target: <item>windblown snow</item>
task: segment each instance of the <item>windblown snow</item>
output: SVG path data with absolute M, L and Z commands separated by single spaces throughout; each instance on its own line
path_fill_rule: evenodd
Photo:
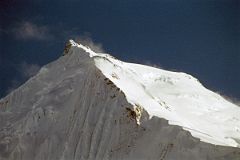
M 19 88 L 0 100 L 0 159 L 20 159 L 24 160 L 41 159 L 64 159 L 68 160 L 77 159 L 149 159 L 172 160 L 203 160 L 207 159 L 240 160 L 240 107 L 226 100 L 219 95 L 207 89 L 195 78 L 185 73 L 173 72 L 138 64 L 123 62 L 105 53 L 96 53 L 87 47 L 70 40 L 65 49 L 64 55 L 57 60 L 43 67 L 37 75 L 32 78 Z

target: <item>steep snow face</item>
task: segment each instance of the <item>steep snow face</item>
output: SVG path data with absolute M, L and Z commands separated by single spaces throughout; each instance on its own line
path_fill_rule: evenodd
M 69 49 L 69 55 L 64 56 L 42 68 L 39 73 L 19 88 L 0 101 L 0 160 L 66 160 L 107 159 L 113 149 L 118 149 L 118 143 L 125 142 L 120 150 L 126 152 L 131 139 L 128 135 L 136 126 L 134 121 L 128 118 L 127 108 L 131 109 L 132 107 L 126 100 L 123 93 L 107 79 L 103 75 L 100 70 L 95 67 L 94 62 L 84 50 L 73 47 Z
M 0 160 L 55 160 L 118 159 L 129 159 L 194 160 L 203 160 L 207 159 L 216 160 L 239 160 L 240 154 L 239 143 L 239 108 L 228 102 L 218 95 L 204 88 L 195 78 L 183 73 L 176 73 L 141 65 L 122 62 L 107 54 L 94 52 L 89 48 L 80 44 L 70 41 L 62 57 L 42 68 L 37 75 L 32 78 L 19 88 L 0 100 Z
M 144 108 L 148 112 L 150 116 L 155 116 L 163 118 L 169 121 L 170 124 L 182 126 L 184 129 L 189 131 L 194 137 L 198 137 L 202 141 L 218 145 L 240 147 L 240 107 L 237 106 L 227 101 L 219 95 L 207 89 L 195 78 L 185 73 L 172 72 L 138 64 L 128 63 L 122 62 L 107 54 L 95 53 L 90 49 L 81 45 L 79 45 L 72 41 L 73 46 L 76 46 L 83 49 L 89 53 L 90 57 L 94 58 L 95 64 L 103 73 L 108 78 L 116 84 L 126 95 L 127 100 L 132 104 L 138 104 Z

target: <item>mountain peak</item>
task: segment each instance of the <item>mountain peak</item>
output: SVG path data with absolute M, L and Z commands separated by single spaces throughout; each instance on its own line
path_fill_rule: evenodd
M 96 55 L 98 54 L 94 52 L 91 48 L 80 43 L 75 42 L 75 41 L 71 39 L 69 40 L 68 41 L 65 46 L 63 55 L 65 55 L 69 53 L 71 47 L 72 48 L 79 48 L 83 49 L 87 54 L 88 52 L 90 57 L 91 57 L 95 55 Z
M 172 72 L 139 64 L 127 63 L 119 60 L 108 54 L 96 53 L 88 47 L 70 40 L 66 45 L 63 56 L 42 68 L 38 74 L 0 101 L 0 159 L 33 159 L 37 160 L 46 159 L 93 159 L 164 159 L 167 155 L 168 159 L 184 159 L 188 160 L 197 159 L 229 159 L 238 160 L 240 153 L 240 108 L 229 102 L 219 95 L 207 89 L 195 78 L 185 73 Z
M 137 104 L 143 107 L 151 117 L 155 116 L 163 118 L 168 120 L 170 124 L 182 126 L 185 130 L 190 131 L 192 135 L 201 139 L 202 141 L 214 144 L 221 145 L 235 146 L 236 147 L 240 145 L 237 139 L 240 139 L 240 119 L 237 118 L 240 113 L 240 108 L 224 99 L 219 95 L 205 88 L 197 79 L 190 75 L 185 73 L 173 72 L 138 64 L 128 63 L 123 62 L 107 54 L 96 53 L 88 47 L 70 40 L 73 49 L 76 54 L 81 50 L 89 54 L 93 59 L 94 64 L 103 74 L 106 77 L 124 93 L 129 103 L 133 105 Z M 238 124 L 231 119 L 237 120 Z M 232 125 L 221 125 L 226 123 Z
M 69 39 L 68 42 L 69 43 L 73 46 L 78 46 L 79 44 L 74 41 L 75 40 Z

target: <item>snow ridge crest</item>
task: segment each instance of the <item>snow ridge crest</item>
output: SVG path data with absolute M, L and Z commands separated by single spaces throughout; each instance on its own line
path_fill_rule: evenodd
M 89 53 L 89 56 L 92 57 L 96 55 L 97 55 L 90 47 L 83 45 L 80 43 L 75 42 L 75 41 L 71 39 L 66 43 L 64 51 L 64 55 L 68 54 L 70 50 L 70 48 L 77 48 L 75 47 L 83 49 L 85 52 Z

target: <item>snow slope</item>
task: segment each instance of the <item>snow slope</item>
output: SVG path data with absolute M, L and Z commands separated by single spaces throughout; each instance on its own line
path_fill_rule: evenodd
M 106 54 L 96 54 L 88 48 L 84 48 L 84 46 L 76 44 L 72 40 L 72 44 L 84 49 L 93 57 L 97 67 L 101 70 L 103 74 L 117 85 L 126 95 L 128 101 L 132 104 L 138 103 L 146 109 L 150 116 L 155 116 L 167 119 L 170 124 L 178 125 L 191 132 L 192 135 L 199 138 L 203 141 L 219 145 L 224 145 L 236 147 L 240 145 L 237 141 L 240 137 L 240 108 L 237 106 L 227 101 L 219 95 L 207 89 L 196 79 L 188 74 L 173 72 L 142 65 L 122 62 Z
M 219 95 L 207 89 L 200 84 L 198 80 L 188 74 L 173 72 L 137 64 L 122 62 L 107 54 L 94 52 L 89 48 L 70 40 L 65 50 L 64 55 L 57 60 L 43 67 L 37 75 L 33 77 L 22 86 L 4 98 L 0 100 L 0 159 L 50 159 L 136 159 L 187 160 L 223 159 L 222 160 L 240 159 L 240 108 L 224 99 Z

